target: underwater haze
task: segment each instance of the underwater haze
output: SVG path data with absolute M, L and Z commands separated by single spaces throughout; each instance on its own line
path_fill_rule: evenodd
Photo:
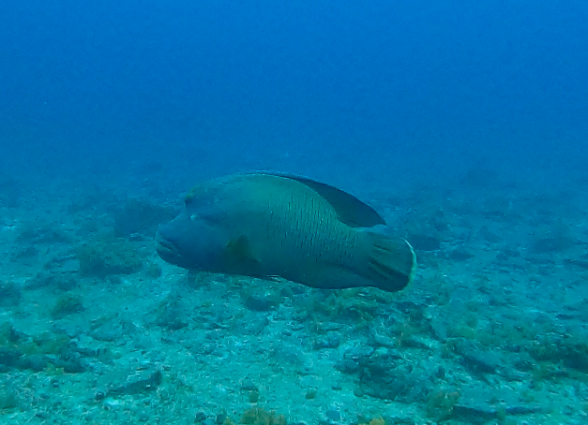
M 239 0 L 19 0 L 0 3 L 0 424 L 394 425 L 586 425 L 588 413 L 588 0 L 363 0 Z M 254 170 L 270 170 L 280 174 L 238 174 Z
M 129 168 L 131 163 L 158 161 L 171 169 L 210 169 L 214 174 L 236 169 L 277 168 L 327 176 L 345 170 L 355 177 L 395 179 L 406 173 L 421 176 L 463 172 L 480 163 L 513 177 L 550 180 L 554 177 L 585 176 L 584 164 L 588 158 L 588 40 L 585 23 L 588 18 L 588 7 L 583 1 L 519 1 L 467 2 L 450 1 L 381 1 L 361 2 L 305 1 L 288 2 L 260 1 L 147 1 L 139 2 L 25 1 L 0 5 L 0 133 L 3 147 L 2 166 L 31 173 L 40 172 L 115 172 Z

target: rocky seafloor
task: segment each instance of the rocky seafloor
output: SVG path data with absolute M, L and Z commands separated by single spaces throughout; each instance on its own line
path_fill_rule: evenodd
M 417 250 L 420 265 L 414 284 L 401 294 L 388 294 L 375 289 L 317 290 L 298 285 L 219 275 L 191 274 L 161 261 L 155 254 L 153 236 L 158 224 L 177 214 L 179 195 L 158 191 L 129 191 L 117 185 L 72 186 L 65 182 L 34 186 L 3 176 L 0 183 L 0 424 L 252 424 L 259 425 L 310 424 L 588 424 L 588 308 L 588 195 L 568 188 L 539 190 L 467 176 L 450 184 L 399 189 L 376 188 L 356 194 L 382 212 L 394 233 L 404 235 Z

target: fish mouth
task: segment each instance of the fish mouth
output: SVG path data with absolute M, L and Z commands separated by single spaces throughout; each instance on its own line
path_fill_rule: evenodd
M 166 262 L 173 265 L 183 268 L 188 269 L 192 269 L 192 264 L 184 254 L 183 256 L 182 250 L 178 246 L 168 239 L 163 236 L 160 232 L 157 232 L 155 240 L 157 244 L 156 251 L 160 258 Z
M 175 264 L 182 258 L 176 246 L 172 242 L 167 239 L 158 231 L 156 234 L 155 240 L 157 244 L 156 249 L 157 252 L 160 257 L 167 262 Z

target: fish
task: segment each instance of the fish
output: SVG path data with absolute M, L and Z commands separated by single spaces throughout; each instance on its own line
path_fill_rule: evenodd
M 373 230 L 387 223 L 374 209 L 351 194 L 332 186 L 303 176 L 270 172 L 249 172 L 224 176 L 203 182 L 195 187 L 187 194 L 183 208 L 176 218 L 159 226 L 155 237 L 157 254 L 166 262 L 189 270 L 279 281 L 286 280 L 314 288 L 333 289 L 375 287 L 387 292 L 399 292 L 411 283 L 417 266 L 416 255 L 411 245 L 404 239 Z

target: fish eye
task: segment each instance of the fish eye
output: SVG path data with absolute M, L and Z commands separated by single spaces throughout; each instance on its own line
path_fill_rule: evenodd
M 184 200 L 184 203 L 186 207 L 189 207 L 193 205 L 195 201 L 195 196 L 194 196 L 191 194 L 190 194 L 186 196 Z
M 185 206 L 191 206 L 195 198 L 199 196 L 199 194 L 203 191 L 197 186 L 191 190 L 187 193 L 184 200 Z

